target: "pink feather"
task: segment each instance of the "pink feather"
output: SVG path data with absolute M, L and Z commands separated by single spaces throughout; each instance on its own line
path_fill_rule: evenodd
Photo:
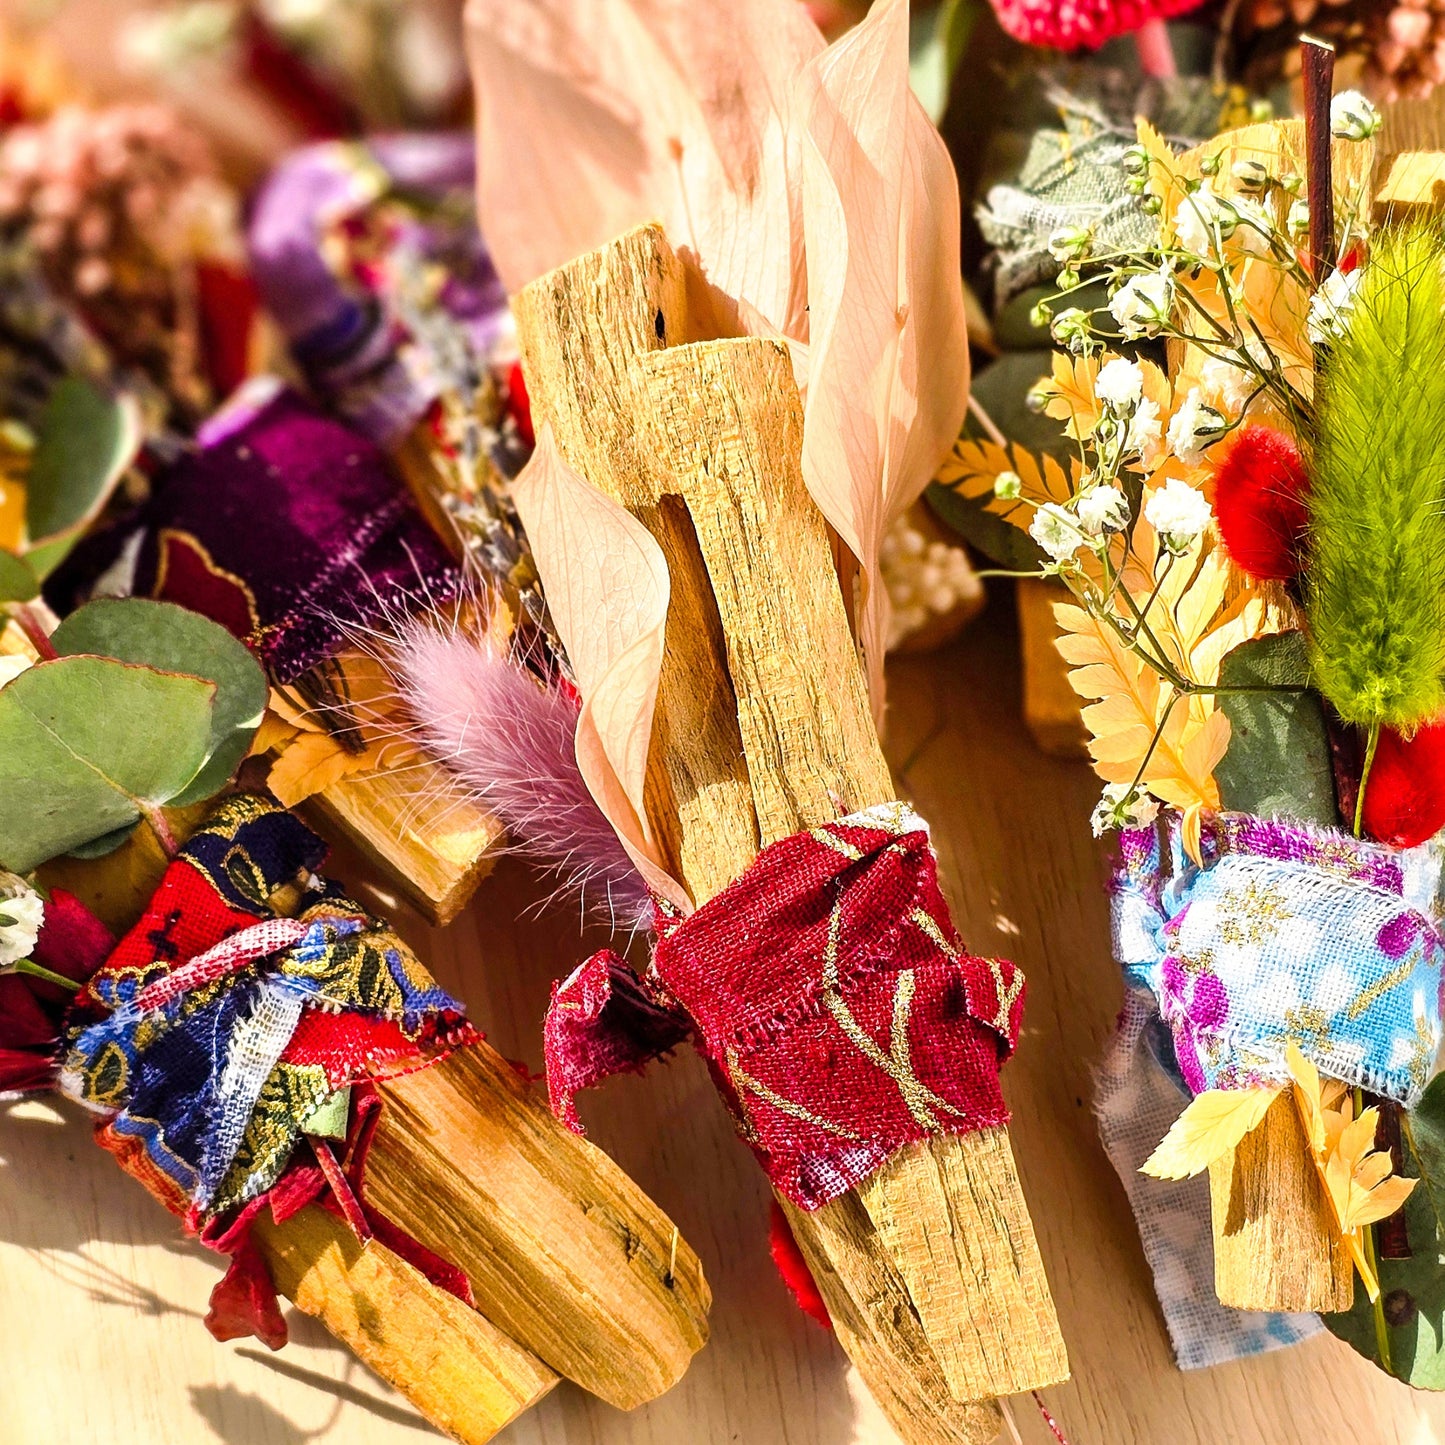
M 585 904 L 621 925 L 648 925 L 653 907 L 646 886 L 586 786 L 576 763 L 575 736 L 579 707 L 574 697 L 555 685 L 544 685 L 487 635 L 472 635 L 433 617 L 404 621 L 386 653 L 406 707 L 419 730 L 413 736 L 501 818 L 523 852 L 556 871 Z

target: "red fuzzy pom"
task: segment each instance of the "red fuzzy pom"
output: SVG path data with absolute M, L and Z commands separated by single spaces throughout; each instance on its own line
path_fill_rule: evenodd
M 1256 579 L 1288 580 L 1297 574 L 1300 564 L 1300 548 L 1308 518 L 1307 506 L 1308 480 L 1298 448 L 1287 434 L 1253 423 L 1240 430 L 1215 478 L 1214 506 L 1223 542 L 1233 562 Z
M 786 1217 L 777 1202 L 773 1200 L 771 1207 L 769 1235 L 772 1256 L 779 1273 L 801 1309 L 830 1332 L 832 1325 L 826 1306 L 791 1231 Z
M 514 362 L 510 369 L 507 378 L 507 409 L 514 421 L 523 440 L 530 446 L 535 446 L 535 436 L 529 398 L 521 362 Z
M 1392 730 L 1382 729 L 1365 788 L 1363 822 L 1366 832 L 1376 840 L 1398 847 L 1411 847 L 1432 837 L 1445 825 L 1445 721 L 1421 728 L 1408 740 Z
M 1204 0 L 991 0 L 1003 30 L 1026 44 L 1070 50 L 1082 48 L 1095 49 L 1117 36 L 1134 33 L 1153 20 L 1171 18 L 1197 8 Z

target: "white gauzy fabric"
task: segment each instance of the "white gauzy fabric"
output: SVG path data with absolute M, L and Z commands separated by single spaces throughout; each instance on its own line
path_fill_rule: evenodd
M 1208 1176 L 1173 1182 L 1159 1181 L 1139 1173 L 1139 1169 L 1189 1101 L 1189 1092 L 1169 1075 L 1158 1060 L 1172 1055 L 1172 1042 L 1151 994 L 1131 989 L 1107 1055 L 1097 1075 L 1094 1105 L 1103 1144 L 1129 1198 L 1178 1365 L 1184 1370 L 1205 1367 L 1295 1344 L 1324 1328 L 1317 1316 L 1234 1310 L 1220 1304 L 1215 1294 Z
M 251 1014 L 235 1026 L 224 1070 L 218 1086 L 221 1117 L 207 1152 L 197 1203 L 204 1207 L 221 1183 L 241 1144 L 261 1091 L 297 1029 L 305 1000 L 302 993 L 274 981 L 263 985 Z

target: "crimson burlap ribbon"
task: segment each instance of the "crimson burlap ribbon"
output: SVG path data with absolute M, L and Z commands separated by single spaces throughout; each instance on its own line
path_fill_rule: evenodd
M 574 1095 L 620 1071 L 640 1069 L 690 1036 L 706 1060 L 739 1128 L 779 1192 L 809 1211 L 850 1190 L 906 1144 L 933 1135 L 1003 1125 L 1009 1119 L 998 1084 L 999 1066 L 1013 1051 L 1022 1011 L 1023 975 L 1008 961 L 972 957 L 959 942 L 938 884 L 936 861 L 923 819 L 895 801 L 770 844 L 733 884 L 685 919 L 660 915 L 653 961 L 643 979 L 610 949 L 597 953 L 554 989 L 544 1035 L 553 1110 L 580 1133 Z

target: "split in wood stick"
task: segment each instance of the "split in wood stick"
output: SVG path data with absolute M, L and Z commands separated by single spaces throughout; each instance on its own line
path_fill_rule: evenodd
M 465 1272 L 486 1315 L 559 1373 L 619 1408 L 630 1409 L 656 1397 L 675 1384 L 706 1339 L 710 1294 L 696 1256 L 667 1217 L 607 1155 L 560 1124 L 512 1066 L 484 1044 L 462 1049 L 442 1062 L 380 1085 L 385 1101 L 366 1174 L 366 1197 L 389 1218 Z

